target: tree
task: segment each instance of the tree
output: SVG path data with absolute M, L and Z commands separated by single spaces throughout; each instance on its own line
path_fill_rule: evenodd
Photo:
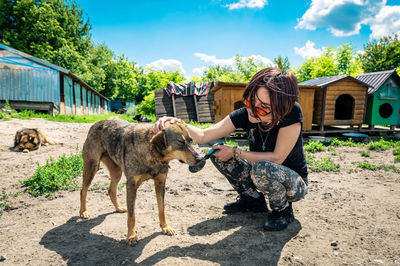
M 284 59 L 282 56 L 278 56 L 280 57 L 274 59 L 273 61 L 277 66 L 279 68 L 284 71 L 286 71 L 290 69 L 290 64 L 289 60 L 287 56 Z
M 300 82 L 319 77 L 333 76 L 340 75 L 348 75 L 355 76 L 358 74 L 362 73 L 361 64 L 355 54 L 353 47 L 349 44 L 345 44 L 335 49 L 329 47 L 325 48 L 321 56 L 317 57 L 313 57 L 308 59 L 303 62 L 299 68 L 295 68 L 295 73 L 298 80 Z
M 244 58 L 239 56 L 235 56 L 235 61 L 233 66 L 227 66 L 219 65 L 211 66 L 205 70 L 201 78 L 202 81 L 210 81 L 215 80 L 229 82 L 249 82 L 253 76 L 255 74 L 262 69 L 267 67 L 261 63 L 257 63 L 252 57 Z
M 383 37 L 377 41 L 377 40 L 372 41 L 367 43 L 364 47 L 364 53 L 360 54 L 359 57 L 362 63 L 362 67 L 365 73 L 380 71 L 389 70 L 396 68 L 400 69 L 400 40 L 398 35 L 394 33 L 394 35 Z

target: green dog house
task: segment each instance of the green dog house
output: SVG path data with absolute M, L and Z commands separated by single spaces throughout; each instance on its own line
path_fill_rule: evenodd
M 368 89 L 367 108 L 365 119 L 365 123 L 371 126 L 378 125 L 396 126 L 400 124 L 400 79 L 395 69 L 393 70 L 361 74 L 355 78 L 370 85 Z

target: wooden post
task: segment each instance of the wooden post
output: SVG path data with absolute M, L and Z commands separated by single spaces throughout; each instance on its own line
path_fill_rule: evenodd
M 65 114 L 65 104 L 64 87 L 64 77 L 62 73 L 60 71 L 60 114 Z
M 324 87 L 323 90 L 322 108 L 321 121 L 320 128 L 320 132 L 323 133 L 324 131 L 324 123 L 325 113 L 326 101 L 327 87 Z
M 173 115 L 175 118 L 176 116 L 176 111 L 175 100 L 175 96 L 173 93 L 171 96 L 172 101 Z
M 198 107 L 197 102 L 197 97 L 195 94 L 193 95 L 195 110 L 197 122 L 200 122 L 199 115 Z

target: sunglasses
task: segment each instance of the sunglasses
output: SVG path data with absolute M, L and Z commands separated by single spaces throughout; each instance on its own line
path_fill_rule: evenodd
M 259 107 L 255 107 L 256 111 L 258 115 L 263 117 L 269 115 L 271 112 L 271 110 L 267 111 Z M 252 107 L 249 100 L 245 100 L 244 103 L 245 107 L 251 109 Z

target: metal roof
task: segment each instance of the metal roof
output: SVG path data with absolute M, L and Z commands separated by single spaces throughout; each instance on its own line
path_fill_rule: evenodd
M 108 101 L 110 100 L 95 90 L 90 86 L 70 71 L 66 69 L 56 65 L 50 63 L 46 61 L 33 56 L 20 51 L 0 43 L 0 50 L 5 50 L 34 62 L 41 65 L 60 72 L 68 76 L 93 92 L 97 95 L 106 100 Z
M 339 76 L 320 77 L 305 81 L 298 84 L 300 86 L 323 87 L 321 88 L 326 87 L 333 83 L 338 82 L 345 79 L 349 79 L 353 80 L 358 83 L 360 83 L 366 86 L 370 86 L 369 85 L 360 80 L 356 79 L 353 77 L 346 75 L 337 75 Z
M 392 70 L 374 72 L 362 74 L 357 75 L 356 78 L 357 79 L 368 84 L 369 84 L 368 94 L 372 94 L 382 86 L 384 82 L 388 79 L 395 73 L 396 73 L 396 68 Z

